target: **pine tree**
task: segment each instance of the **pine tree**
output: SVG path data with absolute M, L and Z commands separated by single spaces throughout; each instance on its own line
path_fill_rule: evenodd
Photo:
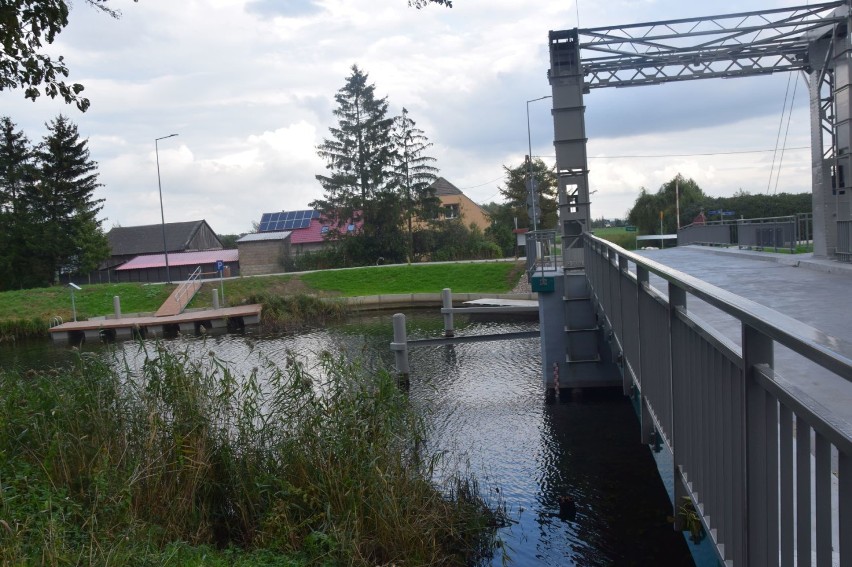
M 31 144 L 22 131 L 16 131 L 16 126 L 9 117 L 2 117 L 0 121 L 0 290 L 20 287 L 20 268 L 28 255 L 24 234 L 27 223 L 27 212 L 23 202 L 23 197 L 32 186 L 34 179 Z
M 76 125 L 61 115 L 47 125 L 48 133 L 35 151 L 38 168 L 38 182 L 27 197 L 27 206 L 30 213 L 30 229 L 29 240 L 34 257 L 33 274 L 36 284 L 51 283 L 58 273 L 77 273 L 89 271 L 97 267 L 97 263 L 109 255 L 109 247 L 97 216 L 103 206 L 103 199 L 94 199 L 94 191 L 102 185 L 98 182 L 97 163 L 91 160 L 85 139 L 81 140 Z
M 407 255 L 410 262 L 413 257 L 413 220 L 427 220 L 433 217 L 440 203 L 430 186 L 435 180 L 438 169 L 431 165 L 436 159 L 423 154 L 432 145 L 423 132 L 409 116 L 407 109 L 403 107 L 401 115 L 394 119 L 392 137 L 394 149 L 393 160 L 393 175 L 396 185 L 402 196 L 407 226 Z

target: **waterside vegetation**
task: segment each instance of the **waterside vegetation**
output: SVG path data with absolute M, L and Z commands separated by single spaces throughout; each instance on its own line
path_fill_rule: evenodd
M 474 478 L 462 473 L 446 474 L 446 462 L 424 450 L 424 425 L 390 375 L 324 354 L 313 376 L 291 352 L 282 368 L 268 362 L 240 377 L 211 352 L 202 361 L 162 345 L 141 344 L 137 360 L 108 361 L 106 356 L 83 352 L 69 367 L 44 371 L 0 371 L 0 398 L 4 407 L 0 424 L 0 553 L 4 564 L 221 565 L 469 565 L 489 556 L 496 547 L 493 527 L 501 518 L 499 502 L 485 502 Z
M 262 303 L 271 314 L 264 316 L 264 323 L 277 328 L 297 328 L 301 323 L 297 316 L 309 309 L 311 317 L 318 315 L 331 318 L 340 316 L 340 303 L 324 301 L 332 297 L 402 293 L 437 293 L 446 286 L 458 292 L 479 293 L 506 293 L 514 287 L 523 273 L 523 266 L 515 261 L 479 263 L 419 264 L 321 271 L 300 274 L 228 279 L 223 284 L 228 305 Z M 0 341 L 28 338 L 46 337 L 52 319 L 57 316 L 66 322 L 73 319 L 70 290 L 66 285 L 0 293 Z M 176 286 L 165 284 L 120 283 L 86 285 L 74 294 L 78 321 L 113 313 L 113 296 L 120 296 L 123 314 L 155 312 Z M 212 289 L 220 286 L 219 280 L 208 280 L 188 308 L 206 308 L 212 305 Z M 299 299 L 300 295 L 312 297 Z

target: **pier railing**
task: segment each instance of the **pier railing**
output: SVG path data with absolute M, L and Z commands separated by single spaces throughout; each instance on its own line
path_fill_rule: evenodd
M 852 426 L 773 370 L 776 343 L 819 366 L 852 391 L 852 361 L 834 350 L 845 343 L 773 310 L 587 234 L 585 238 L 585 266 L 595 302 L 621 356 L 625 394 L 635 395 L 640 403 L 643 442 L 650 443 L 657 433 L 673 455 L 675 470 L 675 510 L 687 496 L 698 513 L 722 560 L 736 566 L 852 565 Z M 688 298 L 698 298 L 738 320 L 742 330 L 742 346 L 737 345 L 688 310 Z M 651 273 L 665 280 L 667 295 L 650 285 Z

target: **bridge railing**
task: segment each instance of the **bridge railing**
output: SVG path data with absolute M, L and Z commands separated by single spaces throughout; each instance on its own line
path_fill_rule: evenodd
M 777 343 L 846 381 L 852 383 L 852 360 L 832 350 L 844 343 L 773 310 L 628 251 L 587 233 L 585 237 L 585 268 L 595 301 L 621 355 L 625 393 L 636 395 L 640 401 L 643 442 L 649 443 L 656 433 L 672 452 L 675 468 L 675 511 L 689 497 L 722 559 L 735 566 L 820 565 L 852 565 L 852 427 L 774 371 L 774 350 Z M 687 309 L 688 297 L 698 298 L 738 320 L 742 330 L 742 346 L 737 345 Z M 667 282 L 666 296 L 649 284 L 652 273 Z

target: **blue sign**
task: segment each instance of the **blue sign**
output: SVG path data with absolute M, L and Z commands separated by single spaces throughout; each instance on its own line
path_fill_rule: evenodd
M 224 270 L 224 261 L 222 260 L 217 260 L 216 263 L 216 271 L 221 272 Z
M 721 214 L 722 211 L 720 210 L 712 210 L 707 212 L 708 215 L 717 215 Z
M 720 213 L 724 216 L 733 216 L 735 215 L 735 211 L 722 211 L 722 213 Z

